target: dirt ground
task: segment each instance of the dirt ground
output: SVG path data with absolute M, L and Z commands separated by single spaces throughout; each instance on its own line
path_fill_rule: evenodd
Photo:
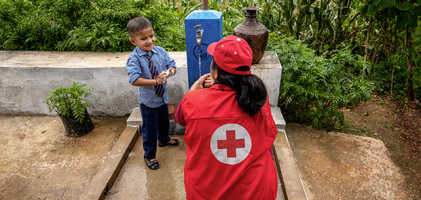
M 315 187 L 323 186 L 327 189 L 319 194 L 311 190 L 308 194 L 311 199 L 336 199 L 328 195 L 335 194 L 340 199 L 421 199 L 421 129 L 421 110 L 419 106 L 414 104 L 407 105 L 391 100 L 386 96 L 374 94 L 372 100 L 343 110 L 346 122 L 341 133 L 329 133 L 318 131 L 302 125 L 287 124 L 287 131 L 297 164 L 301 170 L 309 172 L 302 177 L 305 184 Z M 0 116 L 0 199 L 77 199 L 103 162 L 125 128 L 127 118 L 110 118 L 92 117 L 95 127 L 93 131 L 86 135 L 79 138 L 70 138 L 64 135 L 64 129 L 59 117 L 43 116 Z M 312 162 L 317 158 L 309 153 L 319 154 L 326 159 L 321 162 Z M 314 146 L 310 146 L 309 140 L 315 140 Z M 314 179 L 305 180 L 306 175 Z M 295 137 L 288 133 L 296 133 Z M 354 194 L 360 195 L 358 198 Z
M 352 106 L 344 110 L 346 123 L 344 128 L 347 133 L 375 138 L 383 141 L 391 155 L 390 156 L 392 160 L 401 170 L 405 177 L 403 190 L 407 193 L 407 199 L 421 199 L 421 110 L 419 104 L 414 103 L 407 105 L 399 101 L 391 100 L 389 96 L 379 94 L 375 94 L 370 101 L 361 104 L 357 106 Z
M 351 106 L 342 110 L 345 116 L 345 123 L 339 132 L 328 132 L 315 130 L 304 125 L 294 124 L 287 124 L 286 131 L 301 177 L 309 199 L 323 200 L 330 199 L 394 199 L 417 200 L 421 199 L 421 111 L 419 104 L 412 103 L 407 105 L 400 101 L 391 100 L 389 96 L 375 93 L 370 101 L 361 103 L 357 106 Z
M 76 138 L 67 137 L 64 132 L 64 127 L 59 117 L 47 116 L 0 116 L 0 199 L 77 199 L 87 185 L 96 173 L 99 167 L 103 162 L 126 126 L 127 117 L 123 118 L 113 118 L 91 117 L 95 127 L 91 132 L 84 136 Z
M 313 129 L 304 125 L 296 124 L 287 124 L 286 131 L 290 145 L 294 155 L 298 170 L 309 200 L 327 200 L 348 199 L 353 200 L 370 199 L 392 199 L 403 200 L 407 196 L 403 189 L 404 176 L 400 169 L 393 163 L 387 150 L 383 142 L 373 138 L 335 132 L 327 132 Z

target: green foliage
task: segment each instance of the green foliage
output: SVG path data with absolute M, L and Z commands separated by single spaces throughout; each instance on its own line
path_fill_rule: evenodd
M 72 86 L 60 87 L 53 90 L 49 93 L 49 97 L 44 99 L 43 103 L 46 103 L 51 113 L 54 109 L 60 116 L 70 117 L 74 116 L 76 120 L 82 123 L 85 113 L 85 109 L 89 107 L 94 107 L 91 102 L 86 97 L 90 96 L 93 90 L 92 88 L 82 88 L 86 86 L 86 84 L 80 85 L 78 82 L 73 81 Z
M 413 1 L 389 0 L 373 0 L 375 1 L 370 0 L 365 3 L 360 9 L 362 15 L 364 16 L 368 15 L 369 16 L 381 16 L 378 18 L 382 21 L 386 21 L 388 20 L 396 22 L 397 28 L 401 31 L 405 30 L 407 24 L 411 30 L 417 27 L 418 19 L 421 15 L 421 9 L 418 4 L 411 3 Z
M 180 51 L 185 50 L 184 28 L 183 15 L 174 7 L 166 6 L 163 2 L 153 3 L 152 1 L 120 0 L 111 1 L 107 0 L 92 1 L 84 0 L 74 0 L 70 1 L 66 0 L 47 0 L 43 1 L 35 0 L 2 0 L 0 3 L 0 50 L 36 50 L 47 51 L 103 51 L 107 52 L 126 51 L 131 51 L 134 47 L 129 41 L 129 37 L 126 30 L 126 24 L 132 18 L 139 16 L 143 16 L 147 18 L 152 22 L 157 40 L 157 45 L 161 46 L 169 51 Z
M 350 50 L 346 49 L 335 53 L 329 59 L 322 57 L 316 55 L 314 50 L 310 49 L 300 41 L 271 33 L 269 41 L 269 49 L 276 52 L 282 65 L 283 69 L 280 89 L 279 104 L 288 123 L 294 122 L 311 125 L 315 128 L 319 129 L 330 130 L 334 129 L 344 122 L 344 114 L 339 110 L 350 102 L 357 104 L 361 101 L 366 101 L 370 99 L 373 84 L 367 80 L 363 80 L 360 75 L 347 72 L 351 69 L 362 68 L 363 63 L 361 57 L 352 55 Z

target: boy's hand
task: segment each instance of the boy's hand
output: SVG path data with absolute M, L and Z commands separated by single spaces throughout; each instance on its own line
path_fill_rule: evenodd
M 170 77 L 171 76 L 175 75 L 176 71 L 176 68 L 172 67 L 166 71 L 167 73 L 166 78 Z
M 167 72 L 165 71 L 162 72 L 157 76 L 154 78 L 156 79 L 158 84 L 160 84 L 165 83 L 166 77 Z

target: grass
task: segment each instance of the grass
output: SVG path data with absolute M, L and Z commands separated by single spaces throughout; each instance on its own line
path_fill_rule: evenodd
M 357 125 L 356 121 L 352 120 L 345 120 L 344 124 L 342 126 L 341 125 L 337 131 L 349 134 L 359 135 L 364 136 L 368 136 L 373 132 L 372 129 L 369 128 L 365 126 Z

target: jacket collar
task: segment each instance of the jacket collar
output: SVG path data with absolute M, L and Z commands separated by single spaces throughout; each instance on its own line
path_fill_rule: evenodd
M 223 84 L 214 84 L 210 89 L 218 90 L 227 91 L 234 91 L 233 89 L 228 86 L 227 86 Z

